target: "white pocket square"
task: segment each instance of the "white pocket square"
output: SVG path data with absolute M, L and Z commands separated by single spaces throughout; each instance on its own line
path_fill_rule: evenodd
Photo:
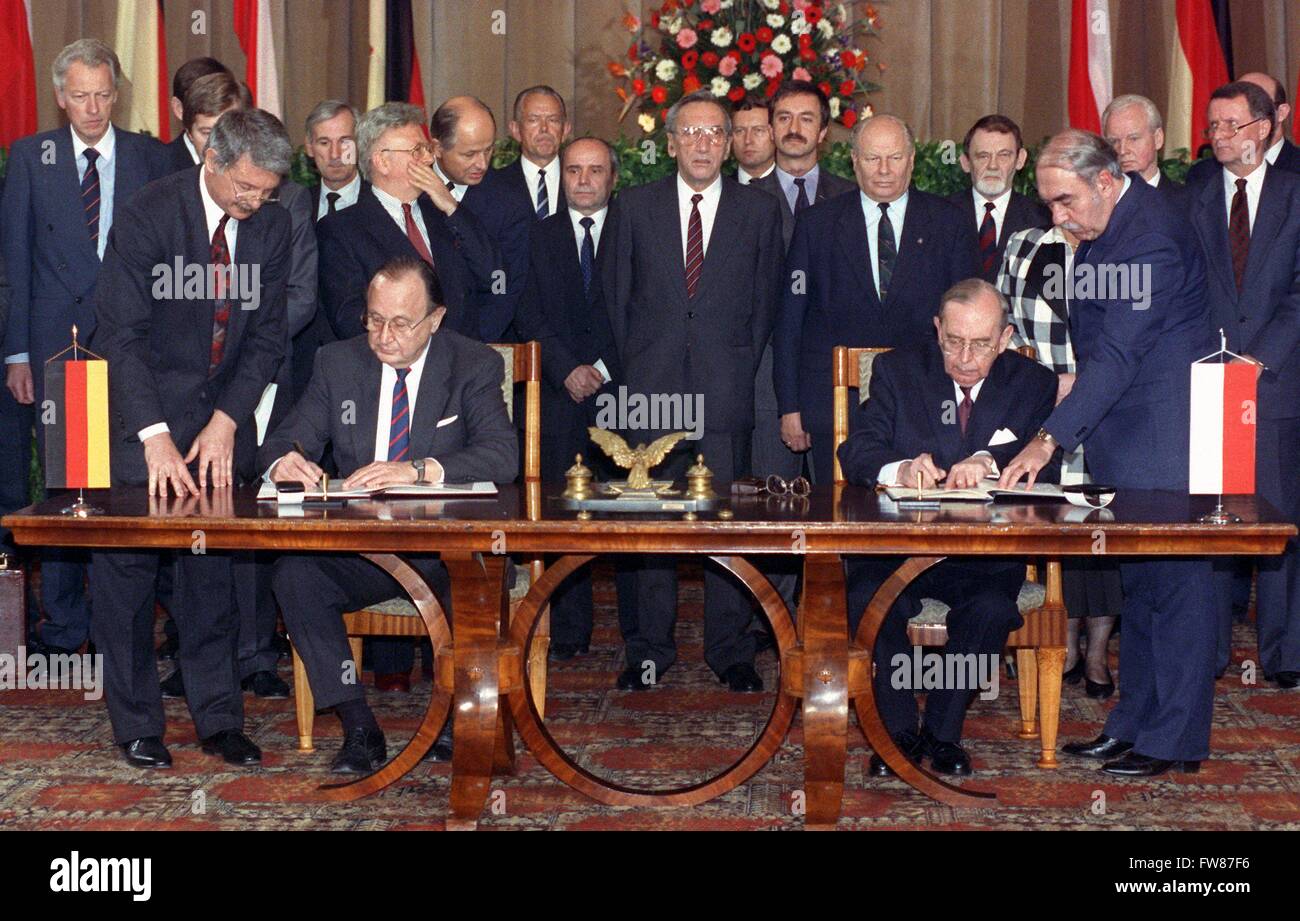
M 990 440 L 987 446 L 992 447 L 1016 441 L 1016 436 L 1009 428 L 1003 428 L 996 431 Z
M 453 415 L 437 422 L 435 428 L 439 428 L 449 424 L 457 420 L 460 417 L 457 415 Z

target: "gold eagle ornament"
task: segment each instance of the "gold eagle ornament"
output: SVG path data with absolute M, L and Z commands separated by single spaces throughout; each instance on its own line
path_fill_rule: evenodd
M 618 466 L 630 469 L 626 486 L 632 490 L 643 490 L 652 488 L 650 470 L 661 462 L 679 442 L 688 437 L 689 432 L 677 432 L 662 436 L 647 446 L 642 442 L 634 449 L 630 447 L 625 439 L 611 431 L 592 426 L 588 430 L 591 438 Z

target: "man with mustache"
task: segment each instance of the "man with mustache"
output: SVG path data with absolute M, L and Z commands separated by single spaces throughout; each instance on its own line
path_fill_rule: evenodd
M 971 177 L 972 187 L 969 191 L 959 191 L 949 196 L 948 201 L 962 208 L 967 220 L 973 223 L 977 236 L 979 276 L 990 283 L 996 281 L 1007 241 L 1012 234 L 1031 227 L 1050 226 L 1050 216 L 1040 204 L 1013 190 L 1015 175 L 1026 164 L 1027 152 L 1023 147 L 1021 130 L 1015 122 L 1003 115 L 991 114 L 979 119 L 966 133 L 960 158 L 962 169 Z

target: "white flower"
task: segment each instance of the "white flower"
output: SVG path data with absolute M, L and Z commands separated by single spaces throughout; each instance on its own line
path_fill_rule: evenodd
M 800 16 L 796 16 L 791 19 L 790 29 L 793 34 L 798 35 L 806 34 L 811 32 L 812 27 L 804 17 Z
M 652 133 L 655 129 L 656 123 L 653 115 L 643 113 L 638 116 L 638 124 L 645 133 Z
M 768 26 L 774 29 L 778 29 L 784 26 L 785 22 L 784 17 L 778 14 L 771 14 L 766 17 L 766 22 Z
M 834 35 L 834 28 L 825 17 L 818 22 L 817 26 L 818 30 L 824 39 L 831 39 Z
M 684 24 L 683 18 L 679 16 L 671 19 L 663 24 L 670 34 L 675 35 L 680 31 Z
M 711 43 L 720 48 L 724 48 L 730 45 L 733 39 L 733 34 L 729 28 L 722 26 L 714 29 L 711 34 Z
M 710 89 L 714 96 L 719 97 L 725 96 L 731 90 L 731 85 L 725 77 L 717 76 L 711 82 Z
M 733 4 L 733 0 L 720 0 L 720 5 L 719 3 L 721 9 L 727 9 L 731 8 Z
M 742 79 L 742 84 L 745 90 L 750 91 L 754 90 L 763 82 L 760 74 L 756 73 L 751 73 L 746 75 Z
M 667 58 L 663 58 L 655 66 L 655 74 L 657 79 L 663 82 L 671 81 L 676 76 L 678 68 L 675 62 Z
M 829 101 L 829 106 L 830 114 L 832 119 L 838 118 L 840 113 L 841 103 L 839 96 L 833 96 Z
M 780 0 L 762 0 L 764 6 L 770 10 L 775 10 L 779 8 L 780 4 Z
M 774 37 L 770 47 L 778 54 L 784 55 L 792 49 L 792 41 L 788 35 L 783 33 Z

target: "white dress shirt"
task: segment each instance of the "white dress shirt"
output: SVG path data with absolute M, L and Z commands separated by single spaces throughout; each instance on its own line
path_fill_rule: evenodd
M 557 154 L 546 167 L 541 167 L 521 155 L 520 162 L 531 200 L 532 209 L 535 214 L 538 206 L 538 195 L 541 178 L 540 173 L 544 173 L 547 192 L 548 216 L 556 215 L 561 186 L 560 158 Z
M 1285 143 L 1285 136 L 1265 151 L 1264 160 L 1270 165 L 1274 165 Z
M 405 215 L 402 201 L 372 184 L 371 191 L 387 213 L 393 218 L 403 236 L 407 235 Z M 410 203 L 413 220 L 427 248 L 431 251 L 428 234 L 417 198 Z
M 93 146 L 99 155 L 96 161 L 96 168 L 99 175 L 99 229 L 97 254 L 102 261 L 113 216 L 115 177 L 115 130 L 111 122 L 106 132 L 94 145 L 86 145 L 73 129 L 68 129 L 71 133 L 75 160 L 79 183 L 84 177 L 89 164 L 84 154 L 89 147 Z
M 1145 181 L 1147 181 L 1150 186 L 1157 189 L 1162 179 L 1162 174 L 1158 167 L 1152 179 L 1147 180 L 1143 177 Z
M 900 485 L 897 480 L 898 472 L 902 464 L 907 462 L 910 458 L 889 463 L 882 467 L 877 478 L 877 483 L 891 486 Z M 977 401 L 984 379 L 980 379 L 970 390 L 970 398 L 972 405 Z M 960 385 L 952 381 L 957 405 L 960 405 L 963 398 Z M 992 460 L 991 454 L 985 450 L 976 451 L 972 456 L 987 456 Z M 994 460 L 991 474 L 998 475 L 998 466 Z
M 318 220 L 326 216 L 329 210 L 329 202 L 327 196 L 331 193 L 337 193 L 339 197 L 335 204 L 336 212 L 342 210 L 355 204 L 359 197 L 362 181 L 359 173 L 355 173 L 350 182 L 337 190 L 331 189 L 322 181 L 316 218 Z M 402 230 L 405 232 L 404 221 Z
M 226 213 L 209 194 L 205 180 L 206 169 L 198 171 L 197 180 L 205 219 L 207 240 L 210 245 L 219 223 Z M 236 249 L 239 224 L 239 220 L 231 216 L 226 223 L 223 231 L 232 267 L 236 260 Z M 148 438 L 154 435 L 170 431 L 168 424 L 164 421 L 144 427 L 137 434 L 142 443 Z
M 193 143 L 187 132 L 183 132 L 182 137 L 183 143 L 195 165 L 199 163 L 201 159 L 200 155 Z
M 468 190 L 468 186 L 460 183 L 453 183 L 451 190 L 453 197 L 459 204 Z M 442 171 L 436 159 L 433 161 L 433 168 L 440 181 L 445 185 L 450 181 L 449 177 Z M 534 202 L 534 212 L 535 210 L 535 200 Z
M 791 211 L 794 212 L 798 194 L 798 187 L 795 183 L 795 178 L 803 178 L 805 191 L 809 205 L 815 202 L 820 173 L 820 168 L 817 163 L 801 177 L 796 177 L 782 169 L 776 168 L 777 178 Z
M 764 178 L 769 175 L 776 169 L 775 162 L 772 162 L 759 176 L 752 176 L 746 171 L 744 167 L 739 167 L 736 174 L 737 181 L 742 185 L 747 185 L 756 180 Z
M 397 380 L 396 369 L 385 363 L 381 363 L 381 378 L 378 397 L 379 409 L 376 422 L 374 449 L 374 460 L 379 461 L 388 461 L 392 407 L 392 396 Z M 410 366 L 410 371 L 406 378 L 409 431 L 414 434 L 419 389 L 428 349 L 428 342 L 418 358 Z M 436 481 L 440 481 L 443 475 L 440 466 L 437 471 Z M 426 478 L 433 481 L 433 471 L 426 471 Z
M 1221 171 L 1225 194 L 1225 213 L 1230 223 L 1232 202 L 1237 190 L 1236 181 L 1240 178 L 1245 178 L 1246 182 L 1245 190 L 1247 203 L 1249 228 L 1253 231 L 1253 227 L 1266 172 L 1269 167 L 1267 162 L 1260 164 L 1245 177 L 1239 177 L 1227 169 Z
M 877 245 L 881 215 L 879 204 L 860 191 L 861 205 L 866 223 L 869 251 L 868 256 L 876 292 L 879 297 L 878 249 Z M 903 195 L 888 206 L 888 213 L 897 251 L 902 251 L 902 232 L 909 193 L 905 191 Z
M 990 200 L 994 204 L 993 217 L 995 233 L 995 241 L 1001 238 L 1001 233 L 1011 197 L 1012 190 L 1009 186 L 1001 195 L 994 199 L 989 199 L 973 188 L 971 190 L 975 207 L 976 230 L 977 236 L 985 214 L 985 206 Z
M 721 176 L 717 177 L 713 183 L 698 193 L 687 184 L 679 172 L 677 176 L 677 190 L 683 257 L 683 266 L 685 264 L 688 242 L 688 233 L 690 217 L 692 210 L 692 196 L 700 193 L 703 197 L 698 206 L 701 220 L 702 236 L 702 252 L 706 257 L 713 225 L 721 195 L 722 185 Z

